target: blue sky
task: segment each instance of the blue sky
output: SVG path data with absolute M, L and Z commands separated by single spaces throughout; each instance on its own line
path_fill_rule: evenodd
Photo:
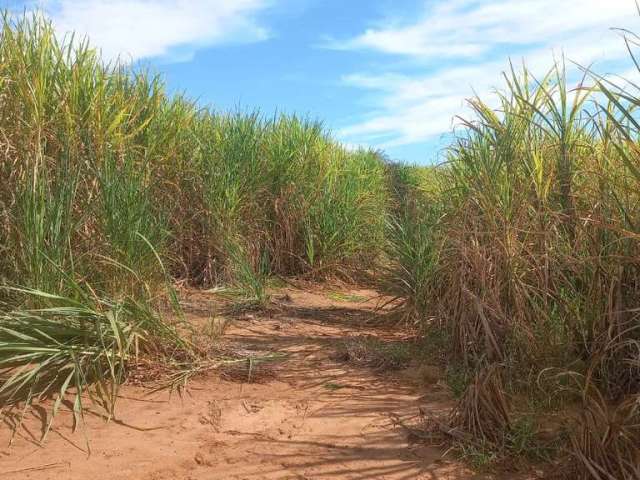
M 321 119 L 334 135 L 347 144 L 384 149 L 391 158 L 420 163 L 436 162 L 457 116 L 466 114 L 465 100 L 475 92 L 484 97 L 501 84 L 500 72 L 507 67 L 509 57 L 518 63 L 523 60 L 540 76 L 560 54 L 583 65 L 593 64 L 599 72 L 635 76 L 619 33 L 609 27 L 636 29 L 640 24 L 634 0 L 154 0 L 42 0 L 38 1 L 0 0 L 7 8 L 18 10 L 40 10 L 50 19 L 61 36 L 72 30 L 89 37 L 107 60 L 118 57 L 129 63 L 142 64 L 165 76 L 170 91 L 182 91 L 219 110 L 258 108 L 268 115 L 276 111 L 293 112 Z

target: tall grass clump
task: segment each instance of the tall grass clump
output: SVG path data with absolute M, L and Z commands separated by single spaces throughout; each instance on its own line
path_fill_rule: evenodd
M 396 223 L 412 226 L 390 236 L 391 270 L 385 282 L 404 292 L 408 304 L 415 306 L 429 327 L 445 332 L 452 343 L 447 357 L 478 372 L 452 418 L 456 427 L 495 441 L 513 436 L 514 417 L 538 405 L 539 415 L 552 408 L 569 412 L 575 407 L 587 409 L 584 415 L 566 415 L 573 438 L 570 449 L 579 478 L 637 478 L 637 464 L 640 446 L 637 427 L 637 396 L 640 392 L 640 279 L 638 134 L 640 125 L 637 120 L 638 92 L 631 82 L 616 84 L 588 70 L 574 85 L 569 82 L 563 63 L 557 63 L 543 79 L 513 68 L 505 75 L 506 90 L 497 93 L 497 102 L 489 104 L 477 97 L 468 101 L 474 115 L 463 122 L 444 164 L 433 168 L 431 200 L 404 219 L 406 208 L 396 215 Z M 582 378 L 578 391 L 544 383 L 548 369 L 567 371 Z M 500 411 L 500 423 L 491 415 L 476 415 L 479 407 L 469 399 L 482 399 L 484 406 L 510 405 Z M 487 371 L 500 371 L 490 382 L 479 381 Z M 432 272 L 427 275 L 414 275 L 416 271 Z M 416 260 L 420 266 L 412 265 L 407 258 Z
M 385 271 L 382 277 L 384 290 L 403 302 L 400 305 L 404 319 L 411 321 L 419 320 L 427 313 L 429 302 L 433 302 L 437 293 L 434 289 L 437 272 L 439 252 L 438 224 L 444 211 L 438 196 L 438 176 L 435 168 L 389 163 L 388 168 L 388 179 L 391 198 L 389 212 L 386 221 Z
M 0 31 L 0 302 L 0 403 L 12 408 L 54 395 L 56 411 L 65 394 L 75 394 L 77 414 L 87 394 L 112 411 L 118 385 L 126 380 L 129 365 L 139 355 L 158 355 L 166 362 L 185 362 L 194 355 L 192 347 L 178 335 L 175 321 L 161 319 L 159 307 L 167 293 L 177 306 L 170 282 L 181 279 L 197 286 L 231 286 L 245 301 L 263 303 L 269 298 L 265 283 L 270 276 L 351 276 L 372 264 L 383 236 L 387 192 L 383 162 L 375 151 L 349 151 L 332 139 L 320 123 L 291 115 L 264 116 L 258 112 L 218 112 L 200 107 L 182 95 L 168 96 L 161 78 L 117 62 L 107 65 L 86 41 L 57 37 L 51 25 L 39 17 L 14 17 L 4 14 Z

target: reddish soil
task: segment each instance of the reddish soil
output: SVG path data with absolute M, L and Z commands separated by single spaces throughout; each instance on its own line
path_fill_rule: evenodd
M 148 480 L 281 479 L 483 479 L 443 454 L 442 449 L 419 442 L 400 423 L 407 425 L 418 422 L 419 408 L 433 412 L 442 411 L 450 405 L 445 387 L 439 384 L 427 386 L 411 381 L 407 372 L 381 372 L 344 363 L 335 357 L 336 342 L 353 335 L 374 335 L 388 341 L 398 337 L 397 329 L 376 326 L 374 292 L 361 290 L 347 292 L 370 298 L 365 302 L 332 300 L 323 291 L 313 293 L 288 290 L 287 302 L 271 315 L 245 315 L 232 320 L 222 340 L 228 348 L 259 353 L 282 352 L 288 357 L 255 374 L 255 382 L 249 383 L 212 374 L 191 382 L 188 395 L 170 397 L 166 391 L 151 395 L 142 388 L 129 386 L 122 388 L 116 419 L 106 424 L 97 410 L 88 410 L 86 432 L 92 452 L 88 455 L 82 428 L 72 434 L 72 414 L 62 409 L 44 446 L 37 443 L 48 413 L 45 408 L 35 408 L 19 431 L 12 447 L 7 447 L 9 426 L 0 426 L 0 478 L 9 480 L 38 479 Z M 196 302 L 207 301 L 204 293 L 193 296 Z

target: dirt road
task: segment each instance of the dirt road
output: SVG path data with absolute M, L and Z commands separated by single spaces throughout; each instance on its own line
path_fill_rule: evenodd
M 333 300 L 324 292 L 311 293 L 291 290 L 283 307 L 271 316 L 246 316 L 232 321 L 223 340 L 228 347 L 255 353 L 279 352 L 288 355 L 264 373 L 257 372 L 256 383 L 220 379 L 215 375 L 193 381 L 188 396 L 169 398 L 166 392 L 147 397 L 141 388 L 123 387 L 117 421 L 106 423 L 96 414 L 87 414 L 87 429 L 91 450 L 88 457 L 82 431 L 71 432 L 71 413 L 61 412 L 44 447 L 37 445 L 46 410 L 36 408 L 10 448 L 6 448 L 9 432 L 6 426 L 0 427 L 0 479 L 148 480 L 281 479 L 479 479 L 455 461 L 442 457 L 440 449 L 415 442 L 397 420 L 409 424 L 417 419 L 419 405 L 434 410 L 446 407 L 441 388 L 414 385 L 400 373 L 386 374 L 344 363 L 335 356 L 336 345 L 348 336 L 374 335 L 386 340 L 393 340 L 393 330 L 373 326 L 367 320 L 374 316 L 374 301 Z M 350 293 L 371 298 L 374 292 L 358 291 Z

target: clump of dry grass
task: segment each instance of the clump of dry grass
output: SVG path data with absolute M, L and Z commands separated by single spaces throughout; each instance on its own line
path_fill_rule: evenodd
M 406 342 L 386 342 L 381 340 L 374 336 L 364 335 L 358 336 L 350 337 L 341 342 L 337 347 L 336 358 L 342 361 L 348 362 L 355 365 L 363 366 L 379 370 L 395 370 L 404 368 L 408 366 L 412 358 L 411 345 Z
M 612 480 L 637 480 L 640 476 L 640 395 L 628 396 L 616 404 L 607 400 L 596 387 L 592 387 L 585 393 L 584 404 L 577 422 L 577 426 L 570 439 L 570 445 L 576 476 L 581 479 Z
M 506 437 L 511 428 L 510 408 L 505 390 L 502 384 L 501 367 L 495 364 L 490 364 L 475 373 L 474 377 L 456 406 L 451 413 L 449 421 L 450 426 L 468 434 L 477 442 L 502 447 Z

